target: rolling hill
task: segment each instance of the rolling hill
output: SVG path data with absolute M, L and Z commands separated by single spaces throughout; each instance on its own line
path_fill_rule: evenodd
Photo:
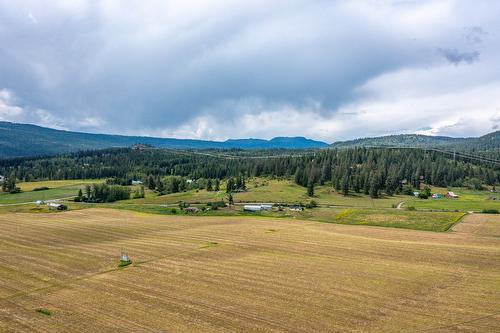
M 302 137 L 278 137 L 270 140 L 254 139 L 244 139 L 221 141 L 211 141 L 184 139 L 162 138 L 139 136 L 131 136 L 84 133 L 59 130 L 27 124 L 21 124 L 6 122 L 0 122 L 0 158 L 20 157 L 49 155 L 86 150 L 91 150 L 116 147 L 128 147 L 140 143 L 160 148 L 193 149 L 206 149 L 210 148 L 227 149 L 235 148 L 244 149 L 269 149 L 273 148 L 296 149 L 303 149 L 328 147 L 327 143 L 316 141 Z
M 457 138 L 442 136 L 430 136 L 415 134 L 405 134 L 384 136 L 378 137 L 362 138 L 353 140 L 336 142 L 331 145 L 332 148 L 372 147 L 407 147 L 430 148 L 455 149 L 458 151 L 483 151 L 495 149 L 500 149 L 500 131 L 496 131 L 480 137 Z

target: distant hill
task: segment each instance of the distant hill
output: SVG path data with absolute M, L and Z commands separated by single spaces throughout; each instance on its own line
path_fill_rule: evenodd
M 443 136 L 430 136 L 414 134 L 407 134 L 383 136 L 379 137 L 364 138 L 346 141 L 334 142 L 330 147 L 337 148 L 366 147 L 409 147 L 432 148 L 455 149 L 459 151 L 482 151 L 496 149 L 500 149 L 500 131 L 496 131 L 480 137 L 459 138 L 455 138 Z
M 78 151 L 117 147 L 128 147 L 140 143 L 159 148 L 194 149 L 207 149 L 211 148 L 222 149 L 238 148 L 243 149 L 274 149 L 278 148 L 293 149 L 323 148 L 328 147 L 327 143 L 316 141 L 302 137 L 278 137 L 270 140 L 252 139 L 243 139 L 222 141 L 211 141 L 184 139 L 161 138 L 138 136 L 129 136 L 85 133 L 57 130 L 34 125 L 5 122 L 0 121 L 0 158 L 33 156 L 50 155 Z

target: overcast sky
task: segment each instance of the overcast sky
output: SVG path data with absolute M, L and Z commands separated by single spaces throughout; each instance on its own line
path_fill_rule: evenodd
M 500 1 L 423 1 L 407 1 L 221 0 L 191 1 L 147 0 L 143 1 L 111 0 L 94 1 L 76 0 L 0 0 L 0 120 L 38 124 L 44 126 L 81 131 L 220 140 L 230 138 L 289 136 L 305 136 L 330 142 L 344 139 L 399 133 L 415 133 L 457 136 L 476 136 L 500 129 Z

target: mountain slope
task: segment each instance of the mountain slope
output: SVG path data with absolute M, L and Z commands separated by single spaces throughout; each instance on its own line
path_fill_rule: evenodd
M 210 148 L 227 149 L 233 148 L 250 149 L 262 149 L 279 148 L 292 149 L 319 148 L 328 147 L 326 143 L 312 140 L 301 137 L 283 138 L 276 138 L 269 140 L 251 139 L 228 140 L 223 142 L 185 139 L 159 138 L 138 136 L 129 136 L 85 133 L 57 130 L 34 125 L 5 122 L 0 122 L 0 158 L 48 155 L 85 150 L 119 147 L 127 147 L 139 143 L 147 144 L 155 147 L 164 148 L 191 149 L 206 149 Z
M 496 131 L 480 137 L 460 138 L 455 138 L 443 136 L 430 136 L 414 134 L 409 134 L 393 135 L 378 137 L 364 138 L 346 141 L 336 142 L 330 146 L 336 148 L 367 147 L 408 147 L 431 148 L 438 148 L 455 149 L 461 151 L 500 149 L 500 131 Z

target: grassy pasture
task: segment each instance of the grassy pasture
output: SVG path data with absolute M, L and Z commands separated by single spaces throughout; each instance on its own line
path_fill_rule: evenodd
M 70 209 L 103 207 L 108 208 L 120 209 L 146 213 L 165 215 L 196 216 L 232 216 L 273 218 L 305 220 L 330 223 L 356 225 L 364 225 L 432 231 L 446 231 L 462 217 L 465 213 L 453 212 L 410 211 L 391 209 L 343 208 L 323 208 L 307 209 L 301 212 L 290 211 L 286 208 L 282 211 L 278 211 L 244 212 L 242 206 L 237 205 L 217 210 L 213 210 L 205 212 L 187 213 L 181 210 L 177 207 L 167 207 L 150 204 L 133 204 L 120 202 L 109 204 L 84 204 L 80 205 L 76 204 L 70 206 Z M 175 214 L 171 211 L 175 208 Z
M 99 180 L 63 180 L 61 181 L 49 181 L 31 182 L 19 183 L 18 185 L 22 190 L 23 192 L 15 194 L 0 192 L 0 204 L 15 204 L 33 202 L 37 200 L 45 200 L 67 198 L 77 196 L 78 189 L 83 188 L 85 184 L 99 182 Z M 34 188 L 45 186 L 50 188 L 48 190 L 38 191 L 33 191 Z
M 107 209 L 87 209 L 57 214 L 41 214 L 34 220 L 30 214 L 0 214 L 0 331 L 33 332 L 115 332 L 119 331 L 148 332 L 209 332 L 262 331 L 329 332 L 333 331 L 410 332 L 425 330 L 433 332 L 496 332 L 500 318 L 500 238 L 494 236 L 500 232 L 500 216 L 470 215 L 449 233 L 434 233 L 408 230 L 342 225 L 267 218 L 163 216 Z M 129 267 L 117 268 L 122 248 L 128 252 L 133 262 Z M 39 313 L 40 308 L 50 315 Z
M 331 185 L 317 186 L 315 190 L 315 196 L 311 198 L 306 195 L 306 189 L 288 180 L 267 179 L 259 178 L 247 180 L 248 192 L 233 193 L 234 202 L 260 202 L 305 203 L 314 200 L 321 205 L 340 207 L 379 208 L 390 208 L 404 201 L 406 206 L 412 206 L 424 210 L 441 210 L 465 212 L 470 211 L 480 212 L 484 209 L 500 209 L 500 200 L 490 200 L 491 195 L 500 198 L 500 194 L 495 194 L 488 191 L 473 191 L 461 188 L 452 189 L 461 197 L 457 199 L 429 199 L 425 200 L 406 195 L 383 196 L 382 198 L 372 199 L 368 195 L 352 192 L 346 197 L 334 190 Z M 146 198 L 130 200 L 130 203 L 169 204 L 174 204 L 181 201 L 193 203 L 203 203 L 225 199 L 227 196 L 224 191 L 212 192 L 191 190 L 191 191 L 158 196 L 151 192 L 147 192 Z M 448 189 L 442 188 L 433 188 L 434 193 L 446 193 Z
M 371 209 L 349 208 L 338 209 L 324 208 L 318 208 L 311 210 L 306 210 L 302 212 L 294 212 L 294 216 L 300 219 L 324 222 L 354 225 L 364 225 L 399 228 L 433 231 L 446 231 L 464 216 L 464 213 L 456 212 L 439 212 L 417 211 L 410 211 L 391 209 Z
M 88 179 L 82 180 L 79 179 L 75 180 L 50 180 L 46 181 L 26 182 L 21 182 L 16 185 L 21 188 L 22 191 L 31 191 L 36 188 L 43 187 L 49 187 L 50 189 L 57 188 L 65 187 L 69 187 L 77 185 L 91 184 L 93 183 L 102 182 L 102 180 L 94 179 Z
M 430 199 L 425 200 L 409 197 L 409 199 L 405 200 L 406 206 L 413 206 L 420 209 L 459 211 L 474 211 L 479 212 L 485 209 L 500 209 L 500 197 L 500 193 L 492 193 L 489 191 L 475 191 L 462 188 L 455 188 L 451 190 L 460 197 L 456 199 L 448 199 L 444 198 L 440 199 Z M 433 192 L 445 194 L 449 190 L 441 188 L 432 188 Z M 497 197 L 499 200 L 491 200 L 490 197 Z

